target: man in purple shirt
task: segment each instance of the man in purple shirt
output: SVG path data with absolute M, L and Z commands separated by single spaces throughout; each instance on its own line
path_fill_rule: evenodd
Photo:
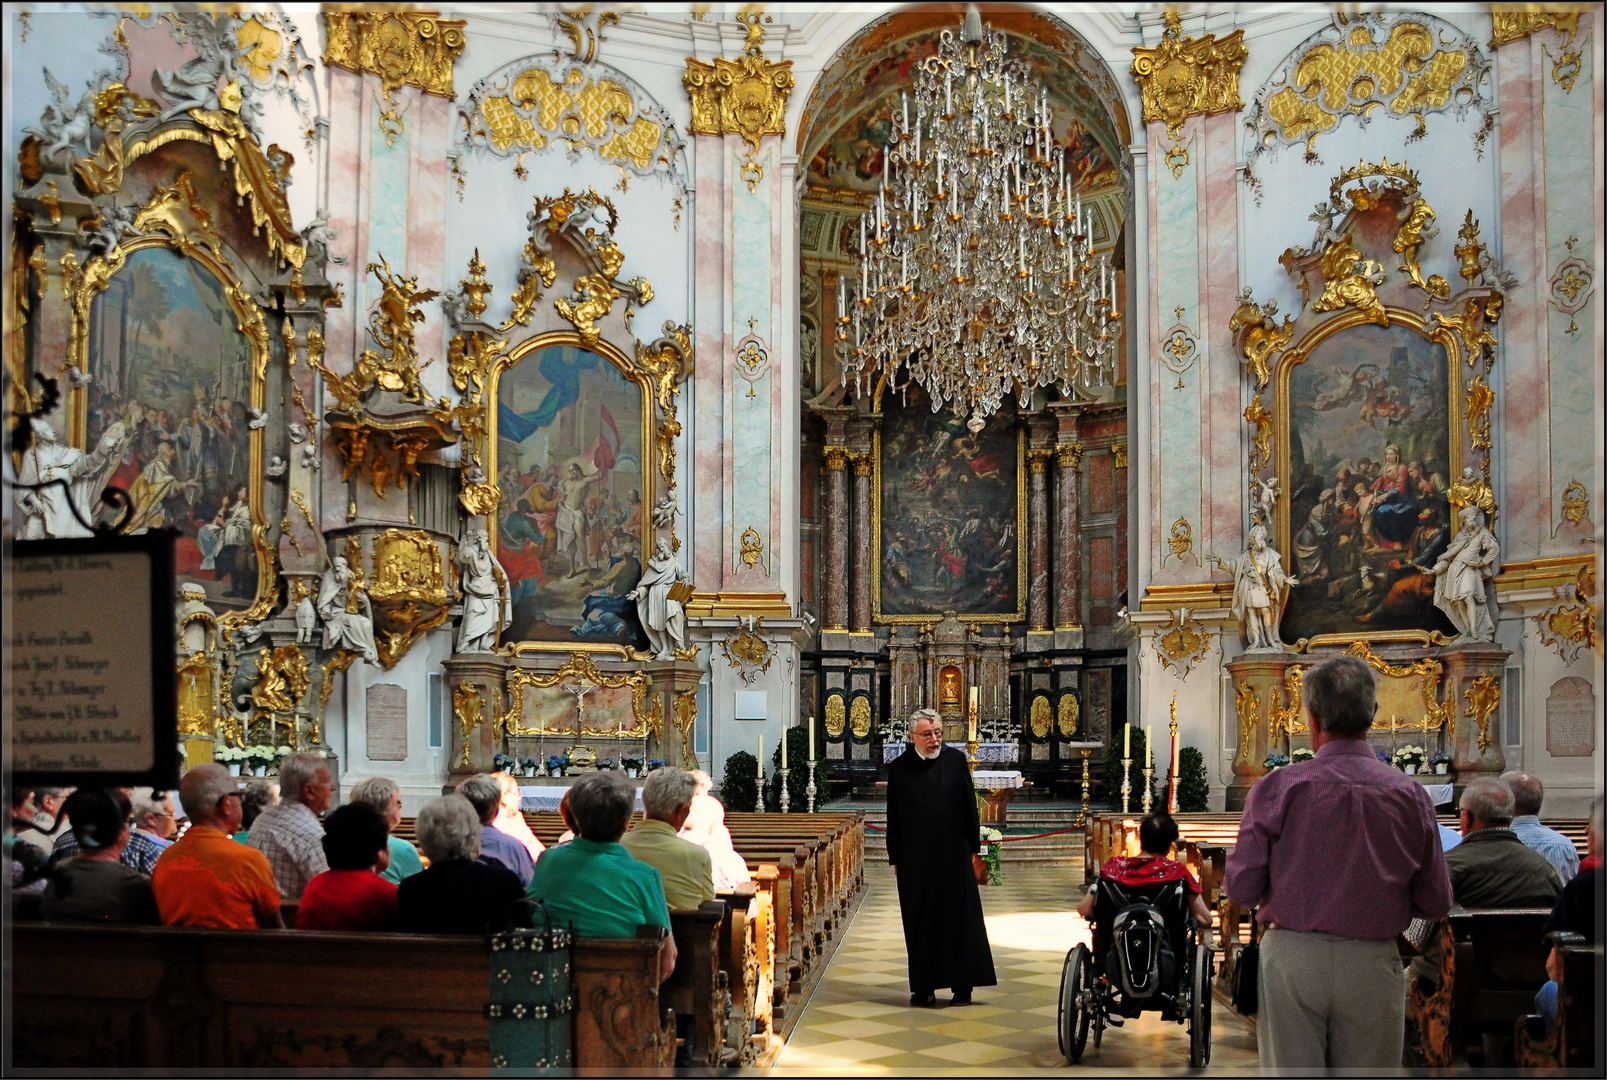
M 474 807 L 481 820 L 482 828 L 479 861 L 500 864 L 518 876 L 522 884 L 528 886 L 534 872 L 534 861 L 522 843 L 497 829 L 493 824 L 500 808 L 501 788 L 495 779 L 485 774 L 478 774 L 461 782 L 457 789 Z
M 1235 847 L 1227 862 L 1225 886 L 1234 903 L 1254 907 L 1265 930 L 1260 946 L 1258 1046 L 1262 1069 L 1359 1069 L 1390 1072 L 1400 1067 L 1405 1024 L 1405 977 L 1395 940 L 1413 918 L 1441 920 L 1451 908 L 1451 889 L 1431 800 L 1421 785 L 1379 762 L 1365 737 L 1376 712 L 1375 676 L 1361 659 L 1341 655 L 1313 666 L 1303 677 L 1303 700 L 1317 757 L 1264 776 L 1250 791 Z

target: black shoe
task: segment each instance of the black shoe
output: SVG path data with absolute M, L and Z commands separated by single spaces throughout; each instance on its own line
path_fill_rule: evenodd
M 970 989 L 956 989 L 951 999 L 951 1006 L 968 1006 L 972 1004 L 972 993 Z
M 910 1006 L 914 1008 L 933 1008 L 936 1004 L 935 992 L 925 992 L 923 993 L 912 993 L 910 997 Z

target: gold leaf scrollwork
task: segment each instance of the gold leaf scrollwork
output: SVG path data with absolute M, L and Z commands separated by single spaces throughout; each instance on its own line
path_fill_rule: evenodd
M 1075 694 L 1068 692 L 1060 696 L 1057 706 L 1057 730 L 1062 739 L 1070 739 L 1080 731 L 1080 704 Z
M 693 351 L 690 326 L 666 320 L 663 326 L 663 336 L 649 344 L 638 343 L 636 353 L 637 363 L 651 374 L 655 387 L 655 396 L 660 412 L 672 421 L 678 417 L 675 399 L 678 385 L 693 373 Z
M 1269 300 L 1265 306 L 1254 304 L 1250 290 L 1246 288 L 1239 298 L 1239 305 L 1230 321 L 1230 331 L 1237 334 L 1244 330 L 1240 346 L 1248 369 L 1255 379 L 1257 393 L 1264 389 L 1271 377 L 1270 362 L 1276 353 L 1286 348 L 1294 334 L 1293 317 L 1286 315 L 1281 326 L 1275 321 L 1278 306 L 1276 300 Z
M 872 712 L 869 699 L 866 695 L 859 695 L 854 697 L 849 711 L 849 726 L 855 739 L 865 739 L 870 735 L 872 720 Z
M 1463 695 L 1467 703 L 1462 715 L 1474 720 L 1479 732 L 1477 742 L 1479 753 L 1484 753 L 1492 741 L 1489 732 L 1490 723 L 1501 701 L 1502 691 L 1497 675 L 1493 672 L 1486 672 L 1473 679 L 1466 687 Z
M 1244 419 L 1254 427 L 1249 467 L 1252 474 L 1272 462 L 1272 445 L 1274 434 L 1274 414 L 1265 407 L 1260 397 L 1255 397 L 1244 411 Z
M 746 24 L 745 55 L 735 62 L 718 57 L 710 64 L 687 57 L 683 83 L 691 101 L 690 133 L 712 135 L 737 134 L 749 145 L 749 155 L 741 171 L 750 191 L 755 191 L 765 172 L 756 158 L 763 135 L 785 136 L 785 108 L 795 82 L 790 61 L 775 62 L 765 59 L 761 46 L 765 36 L 759 12 L 752 12 L 738 18 Z
M 1185 517 L 1180 516 L 1171 526 L 1167 543 L 1174 556 L 1182 559 L 1192 551 L 1192 527 Z
M 293 749 L 297 747 L 297 736 L 294 718 L 288 721 L 276 718 L 272 714 L 293 712 L 300 706 L 311 683 L 306 656 L 298 645 L 292 643 L 259 653 L 257 680 L 250 693 L 258 721 L 266 719 L 289 728 L 289 744 Z
M 682 761 L 685 768 L 695 770 L 698 764 L 693 744 L 693 731 L 697 715 L 696 690 L 692 689 L 677 695 L 674 706 L 674 722 L 681 746 Z
M 1458 315 L 1442 312 L 1430 315 L 1427 320 L 1430 325 L 1442 325 L 1456 332 L 1462 345 L 1470 369 L 1485 355 L 1486 348 L 1493 348 L 1498 341 L 1487 325 L 1493 322 L 1486 310 L 1487 304 L 1476 297 L 1470 297 L 1465 302 L 1462 313 Z
M 1493 521 L 1498 509 L 1493 490 L 1485 480 L 1475 475 L 1471 468 L 1467 468 L 1459 478 L 1451 484 L 1447 491 L 1447 497 L 1453 517 L 1464 507 L 1473 506 L 1483 511 L 1489 520 Z
M 737 668 L 745 684 L 752 685 L 760 674 L 767 673 L 773 661 L 773 651 L 769 643 L 761 636 L 762 626 L 762 616 L 753 618 L 751 625 L 745 625 L 739 633 L 724 640 L 721 645 L 723 653 L 732 668 Z
M 1472 447 L 1483 454 L 1483 468 L 1488 472 L 1492 447 L 1490 411 L 1494 402 L 1494 393 L 1481 375 L 1475 375 L 1468 386 L 1466 393 L 1466 422 Z
M 1253 685 L 1247 681 L 1235 689 L 1235 709 L 1238 721 L 1238 760 L 1251 761 L 1254 750 L 1255 728 L 1259 718 L 1260 700 Z
M 419 305 L 438 296 L 437 290 L 418 288 L 418 277 L 405 277 L 392 272 L 382 255 L 378 263 L 369 263 L 366 270 L 378 278 L 382 287 L 382 296 L 370 319 L 369 333 L 384 352 L 366 349 L 359 355 L 351 373 L 340 377 L 309 355 L 309 363 L 322 373 L 343 409 L 356 411 L 362 397 L 374 387 L 402 394 L 404 400 L 417 403 L 425 400 L 418 374 L 422 367 L 417 356 L 413 325 L 426 319 Z
M 1382 266 L 1374 260 L 1366 259 L 1348 235 L 1329 246 L 1321 257 L 1320 270 L 1325 285 L 1323 294 L 1313 305 L 1314 310 L 1322 312 L 1338 310 L 1348 305 L 1367 313 L 1378 326 L 1389 326 L 1389 316 L 1375 289 L 1386 279 Z
M 1175 624 L 1168 632 L 1156 636 L 1156 652 L 1165 667 L 1181 670 L 1181 676 L 1185 678 L 1195 664 L 1205 656 L 1209 648 L 1210 635 L 1202 625 L 1190 618 L 1187 609 L 1181 609 L 1172 616 Z
M 1497 48 L 1529 36 L 1539 30 L 1549 28 L 1566 35 L 1564 46 L 1570 45 L 1577 35 L 1580 14 L 1587 9 L 1584 4 L 1570 8 L 1542 9 L 1525 5 L 1492 10 L 1492 36 L 1489 43 L 1491 48 Z
M 1417 679 L 1422 698 L 1423 716 L 1418 722 L 1397 723 L 1395 727 L 1432 731 L 1445 726 L 1447 740 L 1454 739 L 1457 708 L 1454 698 L 1454 688 L 1449 690 L 1443 704 L 1436 697 L 1443 666 L 1437 659 L 1423 658 L 1401 664 L 1393 664 L 1373 653 L 1367 641 L 1356 641 L 1348 648 L 1347 655 L 1358 657 L 1387 678 L 1404 680 Z
M 1400 226 L 1392 242 L 1392 249 L 1404 257 L 1400 269 L 1406 272 L 1411 282 L 1427 294 L 1424 311 L 1436 300 L 1444 301 L 1450 297 L 1450 285 L 1442 275 L 1432 275 L 1425 281 L 1418 256 L 1419 249 L 1427 237 L 1433 234 L 1432 228 L 1436 215 L 1429 203 L 1421 197 L 1415 197 L 1403 207 Z
M 750 569 L 755 568 L 762 557 L 764 546 L 763 537 L 751 526 L 744 530 L 739 539 L 740 547 L 740 559 L 743 564 Z
M 1031 705 L 1029 722 L 1032 734 L 1035 738 L 1042 739 L 1048 736 L 1052 719 L 1052 709 L 1048 696 L 1040 694 L 1034 697 Z
M 1584 485 L 1575 479 L 1566 486 L 1562 495 L 1562 510 L 1564 518 L 1576 527 L 1583 522 L 1588 515 L 1589 505 L 1588 492 Z
M 651 680 L 645 672 L 638 670 L 609 675 L 598 669 L 590 654 L 577 651 L 557 670 L 549 674 L 539 674 L 518 668 L 509 668 L 504 679 L 509 704 L 501 719 L 501 728 L 507 735 L 524 737 L 548 734 L 571 734 L 544 726 L 528 728 L 522 722 L 524 708 L 523 690 L 526 686 L 544 689 L 562 687 L 618 689 L 628 687 L 632 693 L 632 712 L 636 728 L 600 728 L 586 725 L 583 705 L 578 706 L 575 736 L 642 738 L 658 734 L 663 717 L 656 701 L 651 701 Z
M 1487 248 L 1479 241 L 1480 223 L 1473 217 L 1472 208 L 1468 208 L 1463 225 L 1458 231 L 1459 244 L 1453 249 L 1460 262 L 1459 273 L 1470 287 L 1482 272 L 1481 258 Z
M 824 716 L 825 728 L 828 736 L 834 739 L 841 738 L 846 726 L 846 706 L 842 694 L 832 694 L 827 697 L 824 708 Z
M 494 291 L 493 285 L 484 277 L 486 269 L 477 246 L 468 265 L 468 274 L 460 283 L 459 290 L 464 299 L 464 308 L 473 319 L 480 319 L 487 307 L 486 295 Z
M 384 668 L 392 668 L 424 632 L 445 623 L 452 597 L 446 585 L 439 548 L 430 535 L 420 530 L 391 529 L 374 539 L 373 556 L 374 578 L 367 591 L 373 606 L 376 649 Z
M 455 767 L 465 769 L 473 767 L 471 739 L 485 719 L 485 702 L 479 685 L 465 682 L 459 685 L 454 693 L 454 714 L 459 726 L 459 733 L 462 744 L 462 755 L 457 759 Z
M 1181 22 L 1175 11 L 1168 9 L 1165 14 L 1165 28 L 1161 42 L 1154 48 L 1134 48 L 1131 72 L 1141 91 L 1144 123 L 1164 122 L 1173 141 L 1177 141 L 1183 122 L 1190 116 L 1240 110 L 1242 104 L 1239 94 L 1239 73 L 1247 57 L 1242 29 L 1219 40 L 1212 34 L 1186 39 L 1181 36 Z
M 1565 663 L 1573 663 L 1582 649 L 1589 648 L 1600 649 L 1601 640 L 1598 629 L 1598 613 L 1595 601 L 1596 587 L 1595 565 L 1587 563 L 1578 570 L 1570 601 L 1548 611 L 1543 611 L 1534 617 L 1542 644 L 1555 650 Z M 1557 589 L 1558 596 L 1567 595 L 1565 590 Z
M 1309 727 L 1302 719 L 1302 681 L 1306 666 L 1292 665 L 1285 669 L 1281 694 L 1282 706 L 1275 701 L 1269 702 L 1269 741 L 1276 743 L 1288 735 L 1309 734 Z
M 324 13 L 327 42 L 323 63 L 355 72 L 379 76 L 388 98 L 403 85 L 413 85 L 424 92 L 453 98 L 453 66 L 465 48 L 465 21 L 441 19 L 438 12 L 416 11 L 342 12 L 329 11 Z

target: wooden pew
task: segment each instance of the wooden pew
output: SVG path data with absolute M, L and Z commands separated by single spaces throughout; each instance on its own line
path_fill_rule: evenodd
M 693 1062 L 714 1068 L 720 1065 L 730 1005 L 728 973 L 721 966 L 720 931 L 727 914 L 727 905 L 722 900 L 704 901 L 697 911 L 671 913 L 672 928 L 677 950 L 674 972 L 661 988 L 662 999 L 677 1016 L 692 1016 L 691 1034 Z
M 481 937 L 17 923 L 13 929 L 13 975 L 28 990 L 13 999 L 14 1062 L 18 1067 L 85 1069 L 486 1069 L 490 1067 L 489 953 Z M 610 1070 L 668 1068 L 674 1056 L 674 1015 L 660 1007 L 657 970 L 665 934 L 649 939 L 581 939 L 572 951 L 576 1066 Z
M 1539 1014 L 1525 1016 L 1515 1024 L 1516 1065 L 1522 1069 L 1590 1069 L 1596 1066 L 1596 986 L 1603 968 L 1603 950 L 1587 945 L 1582 935 L 1560 932 L 1547 935 L 1545 947 L 1557 949 L 1561 963 L 1558 980 L 1558 1011 L 1556 1024 L 1549 1036 L 1545 1031 L 1545 1018 Z
M 1550 914 L 1550 908 L 1464 910 L 1453 906 L 1451 915 L 1439 925 L 1441 952 L 1438 986 L 1429 987 L 1422 979 L 1411 978 L 1407 1001 L 1417 1020 L 1422 1052 L 1428 1067 L 1444 1067 L 1466 1060 L 1468 1045 L 1481 1043 L 1481 1033 L 1506 1034 L 1515 1018 L 1530 1012 L 1535 993 L 1546 980 L 1543 928 Z

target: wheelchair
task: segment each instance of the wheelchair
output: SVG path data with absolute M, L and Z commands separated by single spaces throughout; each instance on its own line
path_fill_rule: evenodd
M 1093 948 L 1079 943 L 1069 951 L 1064 962 L 1058 1004 L 1057 1029 L 1061 1054 L 1073 1066 L 1081 1061 L 1091 1029 L 1096 1049 L 1112 1016 L 1134 1018 L 1147 1011 L 1160 1012 L 1162 1019 L 1188 1025 L 1190 1037 L 1189 1067 L 1202 1068 L 1209 1064 L 1211 1043 L 1213 952 L 1202 940 L 1189 909 L 1188 891 L 1181 880 L 1141 888 L 1121 885 L 1100 878 L 1092 916 Z M 1165 971 L 1164 951 L 1153 962 L 1145 940 L 1157 944 L 1161 933 L 1170 947 L 1172 971 Z M 1157 914 L 1163 930 L 1153 934 L 1121 931 L 1138 929 L 1136 920 L 1154 926 Z

